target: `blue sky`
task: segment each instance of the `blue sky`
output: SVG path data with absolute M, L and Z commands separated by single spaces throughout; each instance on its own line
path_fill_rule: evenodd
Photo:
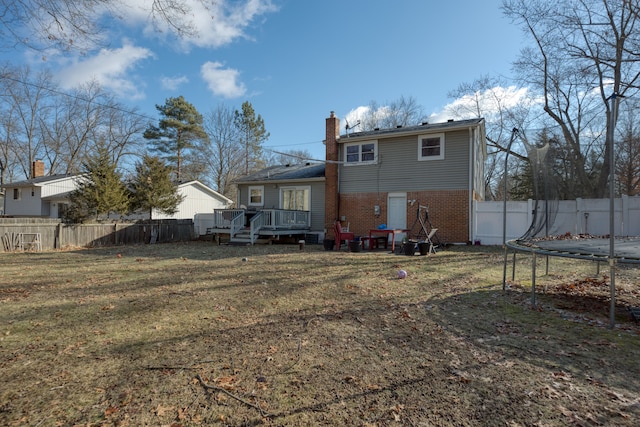
M 485 75 L 509 77 L 511 65 L 521 47 L 522 33 L 501 14 L 499 0 L 400 0 L 393 2 L 386 0 L 216 0 L 212 17 L 195 9 L 195 22 L 201 37 L 178 40 L 165 31 L 161 34 L 148 30 L 144 13 L 135 7 L 145 0 L 130 0 L 131 9 L 123 13 L 125 20 L 108 28 L 109 47 L 74 56 L 50 53 L 45 60 L 31 53 L 11 52 L 11 60 L 51 69 L 66 89 L 95 78 L 106 88 L 114 91 L 123 104 L 136 107 L 157 121 L 156 104 L 163 104 L 166 98 L 182 95 L 204 114 L 222 103 L 239 109 L 242 102 L 249 101 L 262 117 L 271 136 L 264 146 L 275 150 L 306 149 L 316 158 L 323 158 L 324 119 L 333 111 L 343 120 L 349 113 L 374 101 L 382 105 L 403 96 L 415 98 L 427 113 L 444 120 L 443 110 L 453 101 L 446 95 L 460 85 Z

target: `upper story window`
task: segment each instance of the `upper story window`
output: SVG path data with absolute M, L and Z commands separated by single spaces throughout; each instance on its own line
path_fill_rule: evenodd
M 20 188 L 14 188 L 13 191 L 13 199 L 16 200 L 20 200 L 21 198 L 21 193 Z
M 418 160 L 433 160 L 444 159 L 444 136 L 443 132 L 438 134 L 422 135 L 418 136 Z
M 345 144 L 345 156 L 346 164 L 351 165 L 355 164 L 374 163 L 376 162 L 377 154 L 377 141 L 368 141 L 366 142 Z
M 264 186 L 250 186 L 248 189 L 248 204 L 251 206 L 264 206 Z

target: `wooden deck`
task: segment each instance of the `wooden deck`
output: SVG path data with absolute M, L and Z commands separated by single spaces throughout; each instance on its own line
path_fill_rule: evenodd
M 268 209 L 251 212 L 241 209 L 220 209 L 214 211 L 214 224 L 206 230 L 207 235 L 222 236 L 228 236 L 230 243 L 251 244 L 269 242 L 277 240 L 282 236 L 288 236 L 303 235 L 310 230 L 310 212 L 306 211 L 283 210 L 279 209 Z

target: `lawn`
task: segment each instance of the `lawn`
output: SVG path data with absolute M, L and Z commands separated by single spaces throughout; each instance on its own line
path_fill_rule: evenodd
M 10 426 L 182 426 L 205 425 L 236 426 L 339 426 L 567 426 L 636 426 L 640 424 L 640 327 L 633 322 L 627 308 L 640 306 L 640 269 L 620 267 L 616 277 L 617 297 L 616 328 L 609 328 L 608 281 L 592 262 L 552 258 L 545 276 L 545 259 L 539 259 L 536 307 L 531 306 L 530 256 L 518 255 L 515 281 L 502 291 L 503 255 L 500 248 L 476 246 L 450 248 L 429 256 L 393 255 L 383 251 L 355 253 L 324 251 L 321 246 L 276 245 L 245 247 L 217 246 L 207 242 L 71 250 L 58 252 L 0 254 L 0 424 Z M 399 268 L 408 271 L 407 279 L 397 279 Z

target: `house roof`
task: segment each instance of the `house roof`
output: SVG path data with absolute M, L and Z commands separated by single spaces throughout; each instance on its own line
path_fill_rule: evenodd
M 43 176 L 26 180 L 13 182 L 9 183 L 3 185 L 3 188 L 30 187 L 35 187 L 42 186 L 55 181 L 71 178 L 75 177 L 77 175 L 63 174 L 59 174 L 57 175 Z
M 406 134 L 418 134 L 422 132 L 447 131 L 458 130 L 480 125 L 484 123 L 484 118 L 475 118 L 471 119 L 454 121 L 452 120 L 440 123 L 424 123 L 419 125 L 380 129 L 376 129 L 369 131 L 356 132 L 341 135 L 338 142 L 344 143 L 353 140 L 368 139 L 377 137 L 396 136 Z
M 178 188 L 182 188 L 184 187 L 191 186 L 198 187 L 205 192 L 210 194 L 213 197 L 215 197 L 223 201 L 228 204 L 234 203 L 233 201 L 225 196 L 212 189 L 199 181 L 195 180 L 179 184 Z
M 288 165 L 280 165 L 268 167 L 250 175 L 236 179 L 236 184 L 248 183 L 269 182 L 280 181 L 305 180 L 322 179 L 325 175 L 325 167 L 324 163 L 304 163 L 306 164 Z

